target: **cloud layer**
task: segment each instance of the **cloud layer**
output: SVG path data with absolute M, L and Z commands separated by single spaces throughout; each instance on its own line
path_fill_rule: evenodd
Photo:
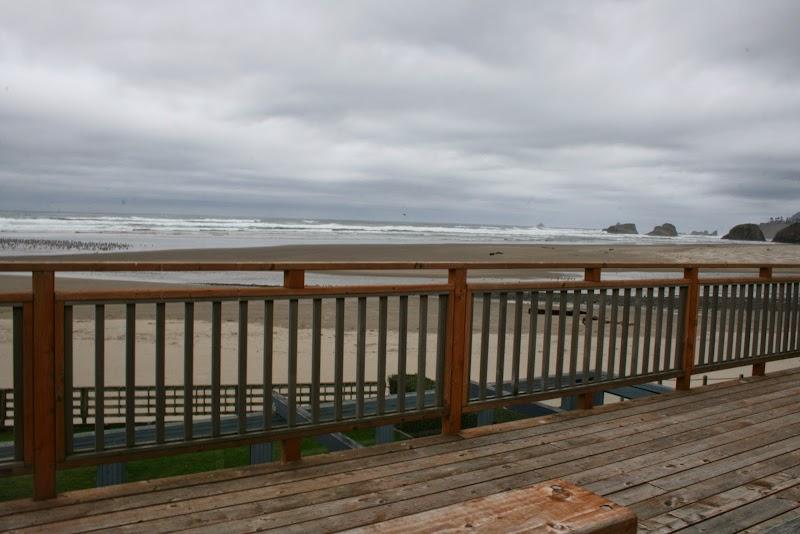
M 726 226 L 800 210 L 800 13 L 800 3 L 792 1 L 717 1 L 697 2 L 289 2 L 150 3 L 100 2 L 0 2 L 0 209 L 77 209 L 380 219 L 396 220 L 404 213 L 418 220 L 593 226 L 633 219 L 643 227 L 670 220 L 683 229 Z

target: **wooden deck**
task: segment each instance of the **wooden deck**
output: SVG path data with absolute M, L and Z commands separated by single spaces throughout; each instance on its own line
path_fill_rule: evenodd
M 149 533 L 187 529 L 228 532 L 273 529 L 290 532 L 330 532 L 361 527 L 560 477 L 632 509 L 637 514 L 641 532 L 795 532 L 800 530 L 800 369 L 592 409 L 467 430 L 456 436 L 439 436 L 307 458 L 294 464 L 257 466 L 66 493 L 50 501 L 20 501 L 0 504 L 0 530 L 15 529 L 64 532 L 104 529 Z

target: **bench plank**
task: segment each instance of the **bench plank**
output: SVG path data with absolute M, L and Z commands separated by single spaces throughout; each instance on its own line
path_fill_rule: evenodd
M 597 534 L 612 533 L 621 534 L 636 533 L 637 517 L 630 511 L 582 488 L 561 480 L 553 480 L 525 488 L 507 491 L 404 517 L 376 523 L 349 531 L 354 534 L 397 534 L 438 531 L 457 532 L 484 532 L 549 533 L 553 532 Z

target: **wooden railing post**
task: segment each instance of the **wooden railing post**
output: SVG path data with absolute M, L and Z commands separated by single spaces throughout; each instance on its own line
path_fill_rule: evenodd
M 288 438 L 281 441 L 281 461 L 285 463 L 289 462 L 301 460 L 301 438 Z M 284 272 L 284 280 L 283 284 L 285 288 L 300 289 L 305 286 L 305 273 L 301 270 L 288 270 Z
M 688 282 L 687 295 L 685 302 L 686 309 L 683 311 L 684 315 L 684 337 L 682 341 L 682 363 L 681 367 L 683 374 L 676 381 L 676 389 L 681 390 L 689 390 L 691 386 L 691 380 L 694 364 L 696 345 L 699 299 L 699 268 L 690 267 L 684 269 L 684 279 Z
M 602 269 L 598 267 L 588 267 L 584 269 L 584 281 L 597 283 L 601 282 L 602 276 Z M 594 393 L 591 392 L 578 395 L 575 404 L 578 409 L 591 409 L 593 406 Z M 591 320 L 591 310 L 587 310 L 587 320 Z M 588 380 L 588 377 L 583 377 L 584 381 Z
M 55 274 L 51 272 L 32 272 L 33 308 L 33 375 L 34 399 L 33 403 L 34 415 L 33 423 L 34 496 L 36 500 L 56 497 L 56 432 L 55 409 L 55 341 L 54 337 L 55 305 Z
M 584 280 L 588 282 L 600 282 L 602 274 L 602 269 L 598 267 L 588 267 L 584 269 Z
M 442 433 L 447 434 L 455 434 L 460 432 L 463 406 L 466 401 L 466 387 L 468 379 L 467 352 L 469 345 L 467 336 L 471 335 L 471 329 L 467 326 L 468 316 L 467 269 L 450 269 L 448 273 L 448 281 L 453 287 L 448 308 L 447 346 L 446 353 L 444 399 L 446 411 L 442 421 Z
M 766 371 L 766 362 L 762 362 L 753 364 L 752 369 L 752 376 L 764 376 Z M 771 280 L 773 276 L 773 269 L 770 267 L 761 267 L 759 270 L 759 277 L 767 280 Z M 763 297 L 766 301 L 768 293 L 766 288 L 763 293 Z

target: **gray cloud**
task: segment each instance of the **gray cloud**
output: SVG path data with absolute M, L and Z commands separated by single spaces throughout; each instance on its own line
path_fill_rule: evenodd
M 82 2 L 67 9 L 57 2 L 0 3 L 0 209 L 81 209 L 259 215 L 396 219 L 401 212 L 423 220 L 597 226 L 624 219 L 646 226 L 672 219 L 684 228 L 717 227 L 800 211 L 800 31 L 800 3 L 792 1 L 718 1 L 694 2 L 392 2 L 166 2 L 149 8 L 135 2 Z

